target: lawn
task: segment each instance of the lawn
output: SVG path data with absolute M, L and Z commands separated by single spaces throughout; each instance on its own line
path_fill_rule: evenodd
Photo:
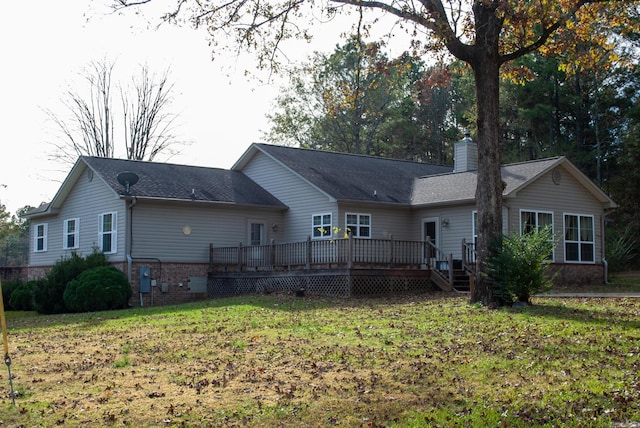
M 534 298 L 534 305 L 523 309 L 490 309 L 469 305 L 465 297 L 433 293 L 390 299 L 333 299 L 277 294 L 205 301 L 180 306 L 143 308 L 99 313 L 47 316 L 21 312 L 8 312 L 9 341 L 16 406 L 11 405 L 6 367 L 0 367 L 0 418 L 4 426 L 304 426 L 409 427 L 492 426 L 527 427 L 532 426 L 623 427 L 640 422 L 640 299 L 568 299 Z

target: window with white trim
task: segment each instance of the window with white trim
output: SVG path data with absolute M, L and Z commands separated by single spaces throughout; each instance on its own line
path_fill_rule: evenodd
M 520 210 L 520 234 L 523 235 L 530 233 L 538 232 L 547 226 L 551 226 L 551 233 L 550 242 L 552 243 L 552 247 L 555 248 L 554 241 L 553 212 L 530 210 Z M 547 260 L 554 261 L 555 251 L 552 249 L 551 253 Z
M 117 250 L 117 212 L 110 212 L 108 213 L 104 213 L 99 216 L 99 239 L 101 252 L 106 254 L 115 253 Z
M 593 215 L 565 214 L 564 215 L 564 230 L 565 262 L 593 263 L 595 260 L 595 244 L 594 221 Z
M 79 218 L 74 218 L 72 219 L 68 219 L 64 221 L 63 241 L 63 249 L 75 249 L 79 247 Z
M 371 238 L 371 214 L 346 213 L 346 219 L 345 223 L 346 227 L 346 233 L 351 232 L 351 237 L 367 238 Z
M 312 217 L 312 235 L 311 235 L 314 239 L 323 238 L 330 238 L 332 234 L 332 213 L 327 213 L 325 214 L 314 214 Z
M 42 224 L 38 224 L 34 226 L 35 233 L 34 234 L 34 252 L 43 252 L 47 251 L 48 230 L 48 226 L 47 222 Z
M 530 210 L 520 210 L 520 231 L 521 235 L 534 232 L 537 232 L 549 224 L 553 228 L 553 213 L 551 212 Z

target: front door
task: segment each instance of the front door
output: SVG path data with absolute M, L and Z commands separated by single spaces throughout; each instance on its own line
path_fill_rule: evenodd
M 263 223 L 251 222 L 249 230 L 250 254 L 251 259 L 248 264 L 258 266 L 266 264 L 265 255 L 265 251 L 264 247 L 265 243 L 265 224 Z
M 426 241 L 428 236 L 431 241 L 435 246 L 439 246 L 439 238 L 438 234 L 439 224 L 439 218 L 427 218 L 423 220 L 423 234 L 422 238 Z
M 433 246 L 427 249 L 429 254 L 424 257 L 430 259 L 426 261 L 430 266 L 435 267 L 435 264 L 437 256 L 435 252 L 433 247 L 439 248 L 439 218 L 427 218 L 423 219 L 422 235 L 422 239 L 425 241 L 429 240 Z
M 250 223 L 250 246 L 259 246 L 265 244 L 264 239 L 264 231 L 265 227 L 264 223 Z

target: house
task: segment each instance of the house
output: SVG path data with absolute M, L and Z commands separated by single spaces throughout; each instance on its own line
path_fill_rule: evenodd
M 455 145 L 456 166 L 452 167 L 398 160 L 253 143 L 230 170 L 138 161 L 80 156 L 52 201 L 26 214 L 31 221 L 30 277 L 42 276 L 59 258 L 99 250 L 128 275 L 141 304 L 182 301 L 204 295 L 210 296 L 281 288 L 350 296 L 354 290 L 380 292 L 424 286 L 425 281 L 433 280 L 444 288 L 453 288 L 453 269 L 473 262 L 476 217 L 475 198 L 477 149 L 469 137 Z M 559 241 L 550 260 L 559 280 L 586 283 L 602 282 L 607 272 L 604 257 L 604 219 L 616 204 L 563 156 L 502 166 L 504 232 L 525 231 L 551 224 Z M 432 275 L 442 270 L 443 278 Z

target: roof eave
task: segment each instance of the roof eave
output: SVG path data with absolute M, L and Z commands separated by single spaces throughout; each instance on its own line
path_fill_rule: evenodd
M 159 202 L 167 202 L 185 204 L 212 205 L 231 206 L 253 208 L 259 208 L 277 211 L 285 211 L 289 209 L 289 207 L 285 205 L 277 206 L 279 205 L 270 205 L 232 202 L 226 201 L 208 201 L 206 200 L 174 198 L 158 197 L 141 196 L 133 195 L 120 195 L 120 199 L 125 200 L 143 200 Z

